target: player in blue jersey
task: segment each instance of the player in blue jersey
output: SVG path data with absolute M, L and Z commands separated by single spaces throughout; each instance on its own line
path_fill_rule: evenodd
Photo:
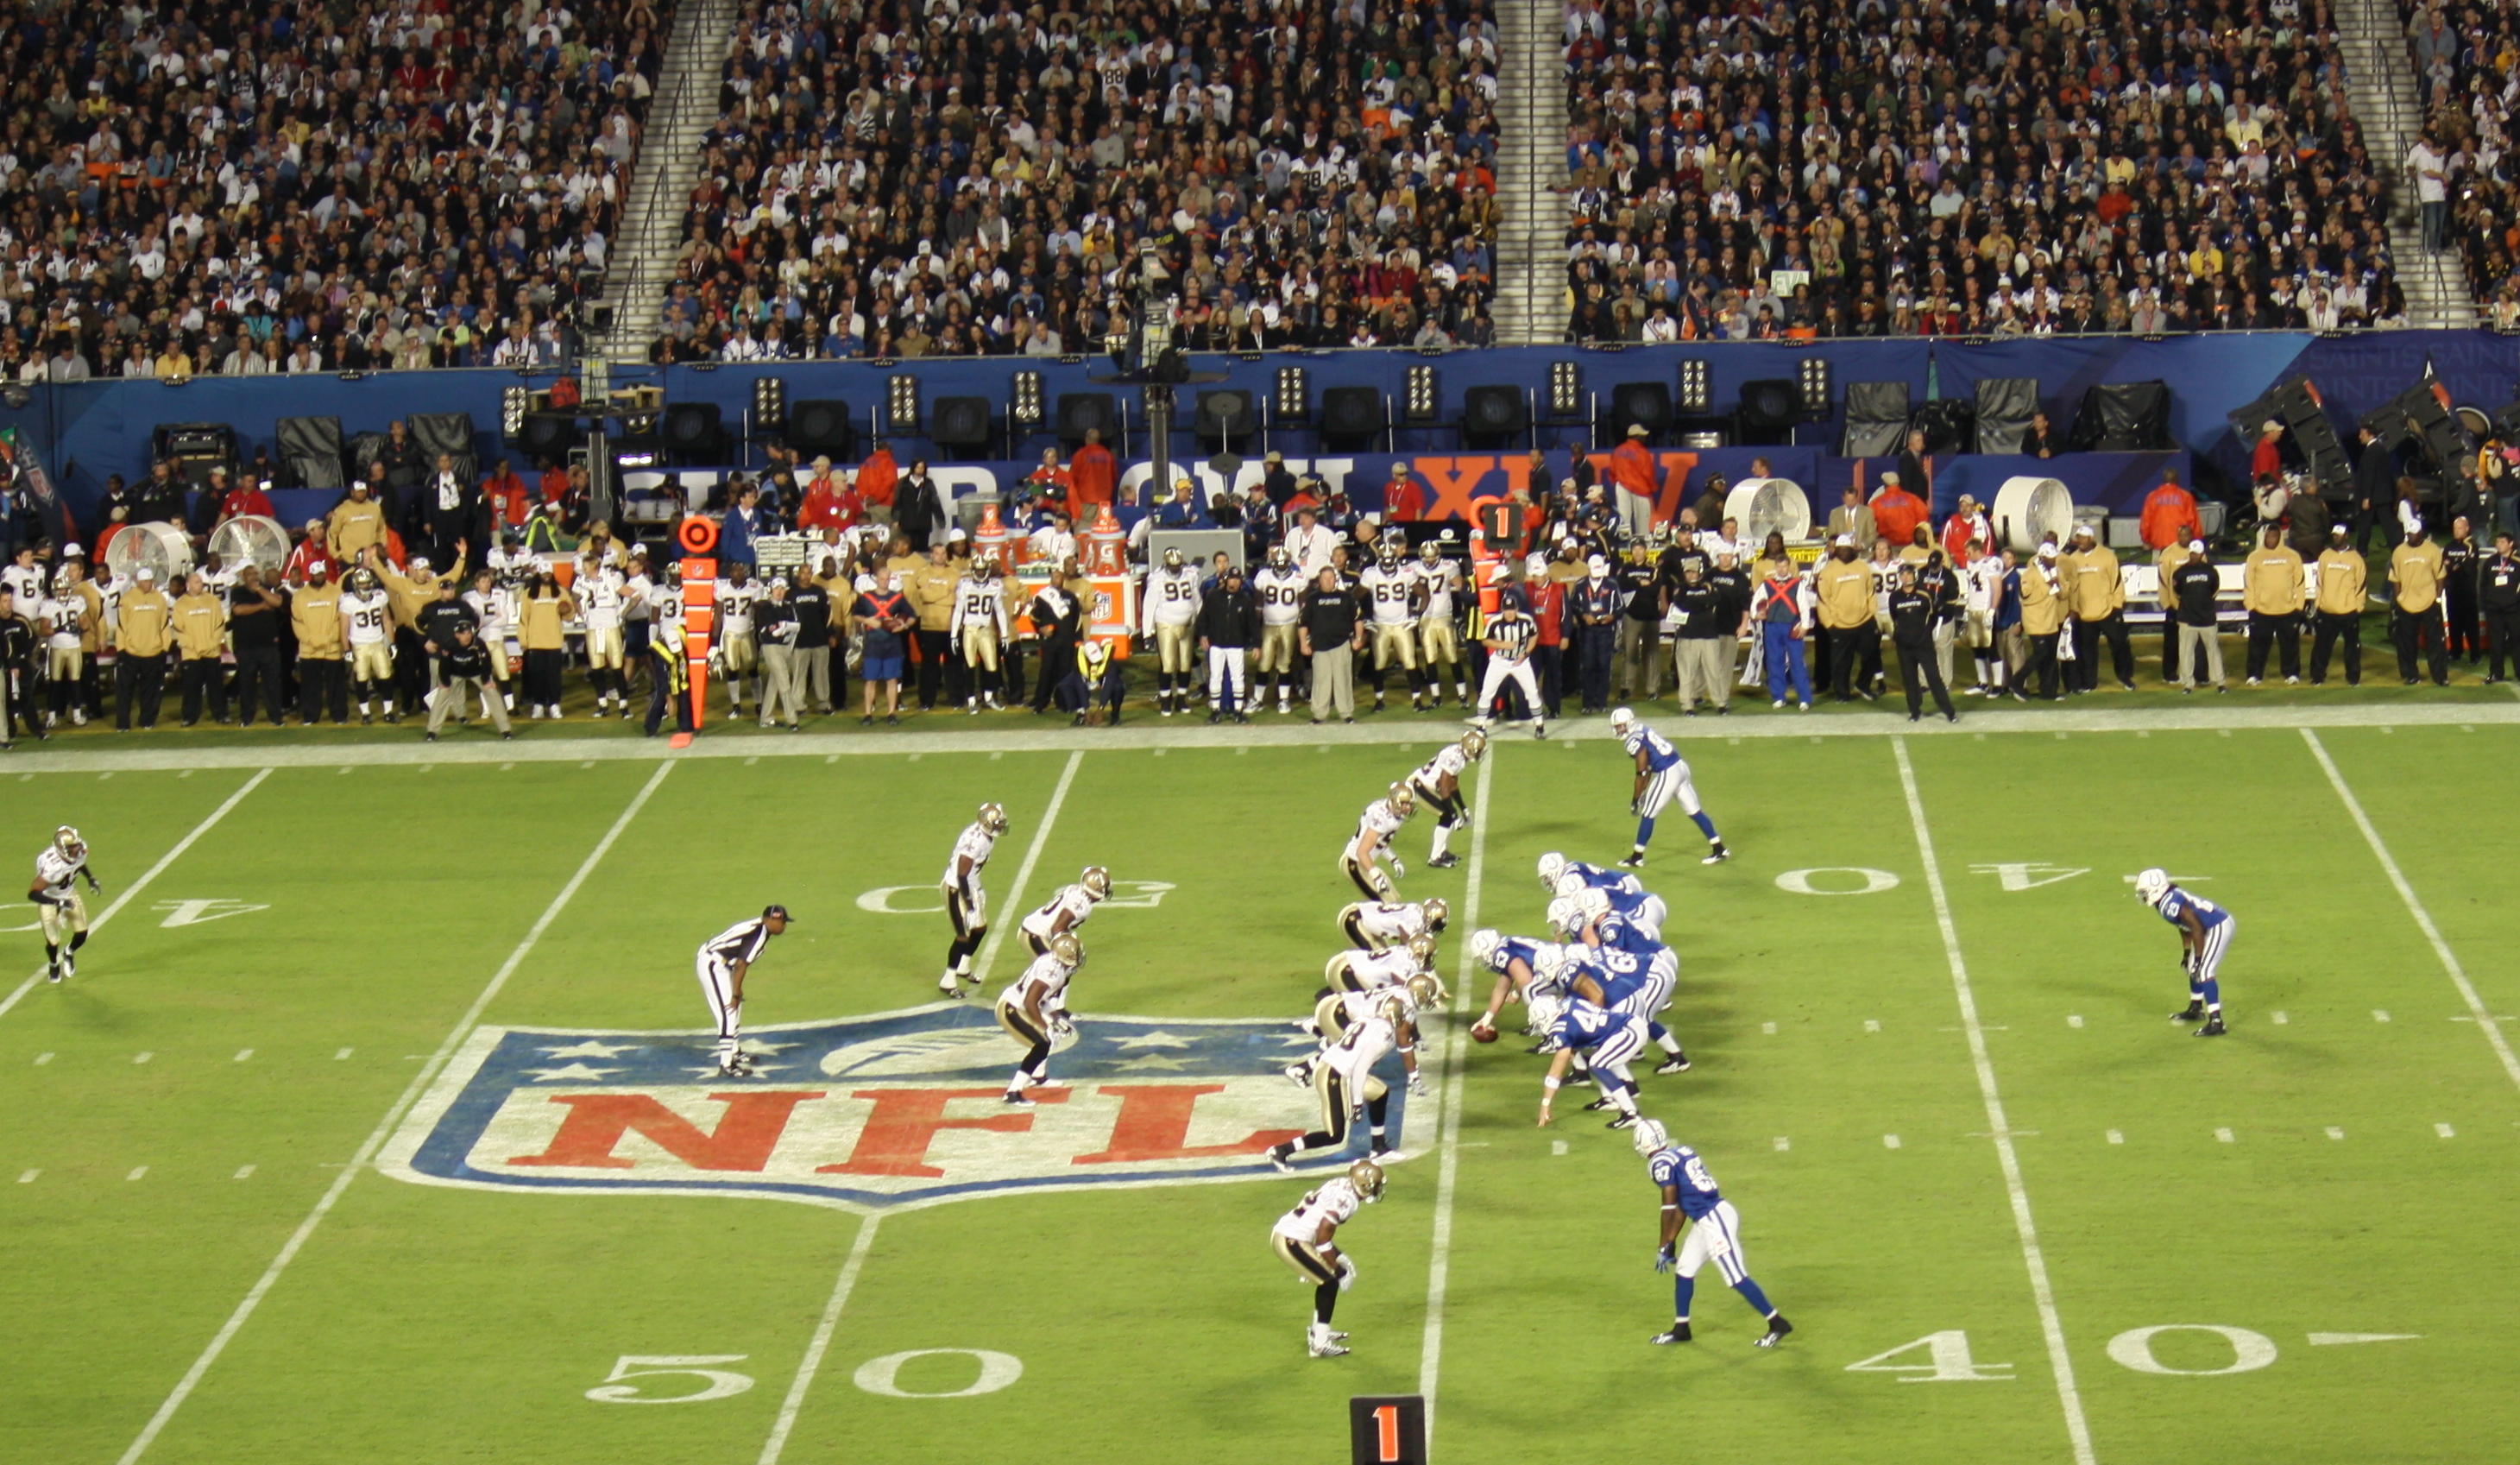
M 1677 988 L 1677 953 L 1642 934 L 1633 923 L 1609 910 L 1605 893 L 1590 890 L 1551 903 L 1552 921 L 1558 924 L 1559 906 L 1569 906 L 1567 922 L 1560 923 L 1569 943 L 1562 948 L 1561 966 L 1570 991 L 1610 1009 L 1643 1019 L 1651 1040 L 1667 1055 L 1653 1071 L 1660 1076 L 1685 1072 L 1691 1067 L 1676 1037 L 1659 1020 Z
M 1491 928 L 1471 932 L 1467 948 L 1472 961 L 1498 974 L 1489 1005 L 1470 1030 L 1473 1040 L 1485 1043 L 1498 1039 L 1497 1018 L 1508 1001 L 1527 1001 L 1533 990 L 1556 965 L 1556 947 L 1552 943 L 1519 937 L 1508 937 Z
M 1689 766 L 1668 740 L 1642 723 L 1630 708 L 1615 708 L 1610 714 L 1611 731 L 1620 739 L 1636 764 L 1631 812 L 1640 818 L 1634 848 L 1619 864 L 1629 868 L 1642 867 L 1658 816 L 1676 801 L 1709 842 L 1709 852 L 1702 862 L 1710 865 L 1729 859 L 1730 853 L 1709 817 L 1704 813 L 1693 787 Z
M 1552 893 L 1562 899 L 1593 893 L 1601 896 L 1609 908 L 1648 938 L 1658 941 L 1668 911 L 1662 898 L 1644 891 L 1635 876 L 1605 867 L 1564 860 L 1561 856 L 1544 856 L 1544 869 L 1549 858 L 1556 858 L 1561 872 L 1556 878 Z
M 1591 1076 L 1606 1104 L 1620 1112 L 1606 1126 L 1616 1130 L 1639 1122 L 1635 1081 L 1626 1069 L 1628 1062 L 1643 1050 L 1647 1037 L 1644 1021 L 1629 1014 L 1612 1012 L 1583 998 L 1536 991 L 1527 1003 L 1534 1027 L 1542 1032 L 1545 1045 L 1556 1053 L 1546 1078 L 1538 1122 L 1543 1127 L 1552 1122 L 1552 1103 L 1578 1051 L 1589 1057 Z
M 1633 1146 L 1647 1161 L 1649 1177 L 1662 1193 L 1660 1239 L 1655 1259 L 1655 1271 L 1675 1270 L 1675 1321 L 1671 1330 L 1648 1340 L 1660 1346 L 1691 1341 L 1690 1308 L 1696 1273 L 1710 1260 L 1733 1289 L 1768 1321 L 1768 1330 L 1754 1345 L 1772 1349 L 1794 1329 L 1748 1274 L 1739 1237 L 1739 1216 L 1724 1198 L 1701 1157 L 1688 1146 L 1672 1144 L 1663 1123 L 1645 1119 L 1634 1125 Z M 1684 1221 L 1689 1226 L 1686 1243 L 1679 1238 Z
M 2180 931 L 2182 944 L 2182 970 L 2187 979 L 2190 999 L 2187 1007 L 2171 1016 L 2174 1022 L 2190 1023 L 2205 1020 L 2192 1035 L 2202 1037 L 2226 1034 L 2219 990 L 2219 967 L 2237 925 L 2234 917 L 2215 903 L 2176 886 L 2163 869 L 2151 868 L 2138 874 L 2136 884 L 2138 896 Z

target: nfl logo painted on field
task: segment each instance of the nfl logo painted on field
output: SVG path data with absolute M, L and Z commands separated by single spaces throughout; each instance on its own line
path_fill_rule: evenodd
M 915 1010 L 758 1030 L 742 1044 L 758 1068 L 752 1080 L 718 1078 L 708 1035 L 478 1028 L 379 1158 L 382 1173 L 417 1183 L 571 1194 L 700 1194 L 788 1200 L 860 1211 L 916 1207 L 1008 1192 L 1212 1182 L 1272 1177 L 1262 1150 L 1318 1126 L 1317 1100 L 1279 1073 L 1314 1045 L 1282 1022 L 1082 1017 L 1051 1065 L 1058 1086 L 1032 1089 L 1033 1109 L 1006 1105 L 1000 1096 L 1021 1051 L 983 1007 L 943 1003 Z M 1392 1136 L 1408 1147 L 1407 1093 L 1396 1059 L 1385 1058 Z M 1305 1156 L 1298 1172 L 1330 1172 L 1364 1151 L 1362 1122 L 1350 1152 Z

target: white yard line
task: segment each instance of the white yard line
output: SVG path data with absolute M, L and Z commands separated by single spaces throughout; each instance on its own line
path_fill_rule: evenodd
M 1975 1001 L 1905 737 L 1893 737 L 1892 744 L 1916 845 L 1946 954 L 1980 1090 L 2009 1200 L 2076 1465 L 2093 1465 L 2095 1456 L 2048 1270 Z
M 1483 880 L 1484 846 L 1497 750 L 1493 746 L 1480 767 L 1457 945 L 1459 949 L 1454 996 L 1442 1058 L 1444 1089 L 1440 1113 L 1437 1178 L 1418 1391 L 1424 1401 L 1426 1433 L 1430 1450 L 1434 1429 L 1448 1286 L 1465 1070 L 1466 1017 L 1470 1010 L 1473 970 L 1466 934 L 1477 927 Z
M 2509 1078 L 2520 1086 L 2520 1056 L 2516 1056 L 2495 1014 L 2490 1011 L 2357 798 L 2317 734 L 2306 726 L 2299 731 L 2384 872 L 2469 1009 L 2471 1017 L 2486 1036 Z
M 812 1338 L 801 1361 L 770 1435 L 759 1457 L 759 1465 L 778 1465 L 804 1400 L 817 1374 L 845 1305 L 855 1285 L 878 1229 L 881 1213 L 866 1213 Z
M 675 766 L 673 762 L 660 764 L 523 937 L 343 1168 L 120 1458 L 119 1465 L 135 1465 L 240 1331 L 362 1169 L 366 1167 L 410 1108 L 471 1033 L 484 1012 Z
M 999 910 L 998 918 L 991 921 L 989 935 L 974 962 L 973 982 L 984 991 L 986 979 L 1008 932 L 1027 913 L 1021 903 L 1031 877 L 1082 761 L 1083 752 L 1071 752 L 1030 845 Z
M 216 825 L 275 770 L 265 765 L 229 797 L 132 884 L 124 889 L 90 924 L 91 934 L 102 929 L 137 895 L 146 889 L 180 856 Z M 0 1001 L 0 1017 L 12 1009 L 43 979 L 44 973 L 39 968 Z

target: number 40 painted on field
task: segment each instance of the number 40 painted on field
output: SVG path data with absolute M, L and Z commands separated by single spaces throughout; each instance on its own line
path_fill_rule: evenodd
M 1959 1329 L 1937 1332 L 1846 1366 L 1848 1371 L 1883 1372 L 1901 1375 L 1900 1383 L 2012 1381 L 2012 1363 L 1980 1365 L 1972 1359 L 1965 1332 Z M 1894 1364 L 1888 1361 L 1903 1354 L 1913 1354 L 1921 1349 L 1930 1361 Z

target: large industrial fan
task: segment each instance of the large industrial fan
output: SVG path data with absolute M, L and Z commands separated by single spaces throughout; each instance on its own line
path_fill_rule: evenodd
M 169 524 L 152 522 L 128 526 L 107 542 L 105 567 L 115 580 L 126 585 L 136 578 L 136 572 L 144 567 L 152 572 L 159 587 L 175 585 L 192 567 L 191 542 L 183 532 Z
M 2071 493 L 2057 479 L 2018 476 L 2006 480 L 1997 491 L 1994 508 L 1995 530 L 2000 543 L 2019 554 L 2034 553 L 2044 536 L 2052 532 L 2060 545 L 2069 537 L 2076 520 Z
M 1732 488 L 1725 502 L 1725 515 L 1738 524 L 1741 543 L 1754 555 L 1772 531 L 1780 533 L 1789 543 L 1809 538 L 1812 526 L 1810 500 L 1800 484 L 1782 478 L 1746 479 Z
M 286 529 L 274 519 L 260 516 L 239 516 L 219 526 L 208 538 L 206 552 L 217 557 L 223 572 L 232 573 L 249 563 L 258 567 L 268 576 L 284 570 L 292 548 Z

